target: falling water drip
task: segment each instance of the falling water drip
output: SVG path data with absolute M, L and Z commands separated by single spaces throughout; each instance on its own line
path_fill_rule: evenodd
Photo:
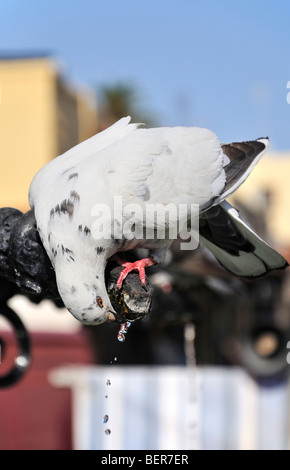
M 131 325 L 131 322 L 128 321 L 128 322 L 122 324 L 118 333 L 117 339 L 119 340 L 117 341 L 124 342 L 125 340 L 125 336 L 128 331 L 128 329 Z
M 186 365 L 188 368 L 188 411 L 186 419 L 187 429 L 186 434 L 187 448 L 196 450 L 200 448 L 199 422 L 198 418 L 199 414 L 198 404 L 199 406 L 199 386 L 197 372 L 197 365 L 195 345 L 196 333 L 195 323 L 188 322 L 184 328 L 184 342 Z
M 195 342 L 196 332 L 194 324 L 189 322 L 185 324 L 184 329 L 184 348 L 186 365 L 196 367 L 196 361 Z
M 109 415 L 107 414 L 104 415 L 102 420 L 105 425 L 107 423 L 109 419 Z M 104 431 L 106 435 L 110 435 L 111 434 L 111 430 L 108 428 Z M 106 381 L 106 385 L 109 386 L 111 385 L 111 383 L 110 379 L 107 379 Z M 106 400 L 108 397 L 108 395 L 105 395 Z

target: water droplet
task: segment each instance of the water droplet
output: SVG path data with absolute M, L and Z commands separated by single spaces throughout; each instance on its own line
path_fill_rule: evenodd
M 109 419 L 109 417 L 106 413 L 106 415 L 104 415 L 103 419 L 103 423 L 107 423 Z
M 106 435 L 110 435 L 111 434 L 111 430 L 110 429 L 106 429 L 105 432 Z
M 128 331 L 128 329 L 131 325 L 131 322 L 128 321 L 128 322 L 122 324 L 118 333 L 117 339 L 119 340 L 117 341 L 124 342 L 125 340 L 125 336 Z
M 28 366 L 29 362 L 28 358 L 27 357 L 23 355 L 19 355 L 15 360 L 16 365 L 17 365 L 24 368 Z
M 105 398 L 108 398 L 108 395 L 105 395 Z
M 109 379 L 106 381 L 106 385 L 109 386 L 111 385 L 111 381 Z

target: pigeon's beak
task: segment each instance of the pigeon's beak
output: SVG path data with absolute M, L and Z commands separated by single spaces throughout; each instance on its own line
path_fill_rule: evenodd
M 108 314 L 108 321 L 111 322 L 115 322 L 122 323 L 126 322 L 126 319 L 122 316 L 116 312 L 110 310 Z

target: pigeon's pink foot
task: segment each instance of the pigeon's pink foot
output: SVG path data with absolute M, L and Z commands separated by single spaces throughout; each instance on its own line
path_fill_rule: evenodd
M 155 260 L 151 257 L 152 258 L 146 258 L 133 262 L 134 263 L 128 262 L 124 262 L 120 263 L 124 268 L 121 273 L 116 284 L 117 288 L 121 288 L 122 284 L 124 280 L 128 274 L 129 273 L 134 270 L 139 271 L 139 274 L 142 285 L 146 285 L 145 268 L 156 264 Z

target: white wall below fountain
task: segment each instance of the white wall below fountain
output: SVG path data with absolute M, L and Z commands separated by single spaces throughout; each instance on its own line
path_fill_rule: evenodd
M 56 387 L 68 387 L 72 388 L 73 406 L 72 412 L 74 449 L 86 450 L 179 450 L 202 449 L 288 449 L 288 427 L 289 409 L 287 384 L 283 383 L 267 388 L 261 387 L 245 372 L 240 368 L 186 367 L 127 367 L 113 364 L 107 367 L 65 367 L 51 372 L 50 380 Z M 106 415 L 105 424 L 102 420 Z

